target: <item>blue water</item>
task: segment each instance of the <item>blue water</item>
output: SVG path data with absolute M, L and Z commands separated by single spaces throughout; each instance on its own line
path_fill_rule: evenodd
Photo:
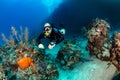
M 81 30 L 82 26 L 88 26 L 89 22 L 93 19 L 97 17 L 100 18 L 107 20 L 111 25 L 112 29 L 116 30 L 120 24 L 120 4 L 119 6 L 120 2 L 119 0 L 92 0 L 94 1 L 88 0 L 0 0 L 0 33 L 5 33 L 7 37 L 9 37 L 10 31 L 11 26 L 14 26 L 18 31 L 20 26 L 26 27 L 26 25 L 29 29 L 30 35 L 34 36 L 34 33 L 39 34 L 41 30 L 41 28 L 45 22 L 49 22 L 53 23 L 57 26 L 62 23 L 66 27 L 67 31 L 66 35 L 71 36 L 71 34 L 73 35 L 77 34 L 81 34 Z M 1 44 L 3 44 L 3 42 L 1 38 L 0 39 Z
M 40 31 L 41 28 L 40 27 L 44 25 L 41 25 L 43 21 L 49 17 L 52 13 L 55 8 L 61 3 L 61 0 L 57 1 L 49 0 L 34 0 L 36 1 L 32 0 L 0 0 L 0 34 L 3 33 L 4 33 L 8 38 L 10 33 L 11 27 L 12 26 L 14 26 L 18 31 L 20 26 L 27 27 L 29 28 L 29 31 L 32 35 L 31 31 L 32 32 Z M 4 43 L 3 42 L 0 37 L 0 42 L 1 42 L 0 44 Z

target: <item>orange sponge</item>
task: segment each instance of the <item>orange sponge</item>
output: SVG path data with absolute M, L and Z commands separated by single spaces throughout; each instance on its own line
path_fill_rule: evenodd
M 23 57 L 23 58 L 17 61 L 18 66 L 23 69 L 25 69 L 29 67 L 30 66 L 32 66 L 33 69 L 35 69 L 35 67 L 31 58 L 29 57 Z

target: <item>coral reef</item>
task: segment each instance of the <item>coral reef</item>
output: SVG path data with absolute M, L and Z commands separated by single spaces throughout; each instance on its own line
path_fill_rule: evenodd
M 56 61 L 57 60 L 59 62 L 63 69 L 73 69 L 75 64 L 79 62 L 81 58 L 81 53 L 80 48 L 81 47 L 77 46 L 70 41 L 68 40 L 64 42 L 64 46 L 62 46 L 62 47 L 59 51 L 57 55 Z
M 49 58 L 51 56 L 46 55 L 44 49 L 40 49 L 34 44 L 36 44 L 34 40 L 29 40 L 28 37 L 29 37 L 28 32 L 28 27 L 27 29 L 26 27 L 24 32 L 21 26 L 20 29 L 21 32 L 19 36 L 19 34 L 15 28 L 16 27 L 11 27 L 12 33 L 10 36 L 10 39 L 5 38 L 7 37 L 2 33 L 2 37 L 6 44 L 5 46 L 0 47 L 0 65 L 3 66 L 5 73 L 3 72 L 1 72 L 1 78 L 0 79 L 3 80 L 4 79 L 1 79 L 3 76 L 5 79 L 6 80 L 37 80 L 56 80 L 58 78 L 59 74 L 57 70 L 57 68 L 54 62 Z M 49 60 L 49 61 L 47 60 L 48 58 Z M 0 69 L 2 69 L 1 67 Z
M 114 36 L 114 40 L 110 51 L 111 55 L 110 62 L 111 60 L 111 63 L 115 65 L 115 66 L 118 70 L 119 72 L 120 70 L 120 33 L 115 33 Z
M 4 72 L 3 66 L 0 66 L 0 80 L 7 80 L 7 76 L 5 74 L 5 70 Z
M 39 49 L 36 45 L 36 44 L 35 40 L 29 40 L 29 36 L 28 34 L 29 32 L 27 27 L 24 31 L 22 27 L 20 27 L 20 32 L 19 34 L 13 25 L 11 28 L 12 34 L 10 34 L 10 39 L 9 39 L 2 33 L 1 35 L 3 39 L 6 43 L 6 45 L 0 47 L 0 80 L 58 80 L 58 79 L 60 72 L 57 71 L 62 70 L 72 71 L 76 73 L 77 72 L 73 70 L 74 67 L 78 67 L 75 69 L 79 71 L 78 72 L 83 69 L 88 71 L 85 72 L 88 73 L 92 80 L 94 73 L 98 73 L 101 69 L 102 70 L 101 73 L 103 77 L 103 72 L 106 70 L 105 74 L 106 73 L 109 73 L 114 70 L 113 75 L 116 69 L 117 68 L 119 72 L 120 70 L 120 33 L 115 33 L 114 38 L 113 44 L 112 45 L 110 39 L 109 35 L 110 25 L 104 20 L 96 18 L 96 19 L 91 22 L 89 28 L 91 29 L 85 29 L 84 31 L 88 30 L 87 34 L 88 40 L 88 42 L 87 47 L 86 47 L 87 40 L 84 37 L 84 39 L 75 38 L 73 39 L 64 41 L 64 42 L 61 47 L 60 50 L 58 48 L 58 54 L 56 50 L 57 56 L 53 57 L 53 52 L 50 54 L 45 51 L 45 49 Z M 87 67 L 84 63 L 84 68 L 82 68 L 80 67 L 81 63 L 77 65 L 76 64 L 83 60 L 86 61 L 91 61 L 90 63 L 86 63 Z M 88 59 L 83 58 L 88 54 L 89 56 L 89 52 L 86 51 L 85 48 L 89 51 L 91 56 L 93 55 L 97 57 L 99 59 L 97 59 L 93 57 L 87 57 L 85 58 L 90 58 Z M 108 72 L 107 71 L 108 68 L 107 65 L 109 63 L 104 61 L 110 61 L 110 65 L 111 64 L 115 65 L 109 68 Z M 104 65 L 105 66 L 101 68 L 102 65 Z M 62 67 L 62 69 L 61 69 L 57 67 Z M 81 74 L 83 73 L 79 73 L 79 77 Z M 85 73 L 85 77 L 86 79 L 86 75 Z M 76 80 L 78 77 L 77 75 Z M 84 41 L 82 40 L 86 40 L 86 41 Z M 110 77 L 109 75 L 110 79 L 112 76 Z M 89 60 L 92 59 L 94 60 Z M 89 66 L 89 69 L 86 68 L 88 68 Z M 81 49 L 82 47 L 82 51 Z M 91 65 L 92 63 L 92 67 Z M 91 74 L 92 72 L 92 76 Z
M 108 61 L 110 57 L 110 53 L 109 52 L 111 45 L 109 34 L 110 25 L 104 20 L 96 18 L 96 19 L 91 22 L 89 28 L 90 26 L 90 30 L 88 32 L 88 43 L 86 49 L 90 51 L 90 55 L 94 55 L 98 58 L 102 60 L 104 60 Z

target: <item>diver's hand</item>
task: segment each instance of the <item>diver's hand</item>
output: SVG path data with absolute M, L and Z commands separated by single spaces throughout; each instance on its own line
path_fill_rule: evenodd
M 44 49 L 44 45 L 43 44 L 39 44 L 38 46 L 39 48 Z
M 53 49 L 53 46 L 54 48 L 56 44 L 54 43 L 50 43 L 48 46 L 49 49 Z

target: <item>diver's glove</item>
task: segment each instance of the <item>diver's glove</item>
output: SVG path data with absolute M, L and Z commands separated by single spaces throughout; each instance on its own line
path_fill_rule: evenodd
M 53 46 L 54 48 L 56 44 L 55 43 L 55 42 L 51 42 L 48 46 L 49 49 L 53 49 Z
M 40 49 L 44 49 L 44 45 L 43 44 L 39 44 L 38 46 Z

